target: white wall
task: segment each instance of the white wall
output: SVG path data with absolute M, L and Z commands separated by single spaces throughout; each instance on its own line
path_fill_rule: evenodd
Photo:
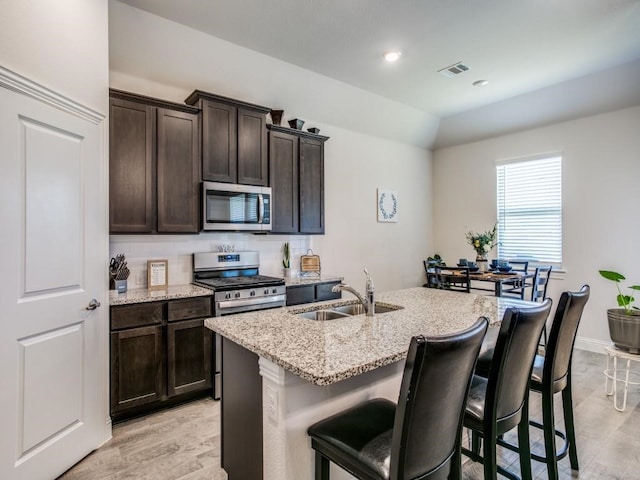
M 106 115 L 108 103 L 108 0 L 69 0 L 65 1 L 51 0 L 41 0 L 36 2 L 20 0 L 3 0 L 0 18 L 0 65 L 84 105 Z
M 325 210 L 326 234 L 322 236 L 259 236 L 247 234 L 204 234 L 188 236 L 144 236 L 111 237 L 110 254 L 124 253 L 133 269 L 129 288 L 145 285 L 146 259 L 168 258 L 170 284 L 188 283 L 191 278 L 190 252 L 214 250 L 220 243 L 234 243 L 237 249 L 258 249 L 261 253 L 262 273 L 281 274 L 281 248 L 284 241 L 292 241 L 294 268 L 299 266 L 299 256 L 309 248 L 320 256 L 323 273 L 343 276 L 358 289 L 364 288 L 363 268 L 367 267 L 380 291 L 420 285 L 424 282 L 422 263 L 431 250 L 431 153 L 423 148 L 346 128 L 338 125 L 361 122 L 368 132 L 371 117 L 381 116 L 392 123 L 396 117 L 406 120 L 406 108 L 344 84 L 220 40 L 117 2 L 110 1 L 110 87 L 181 102 L 196 88 L 242 100 L 285 110 L 285 119 L 299 117 L 306 121 L 305 127 L 315 126 L 330 138 L 325 145 Z M 376 188 L 392 189 L 399 193 L 399 222 L 379 224 L 376 219 Z M 363 104 L 365 98 L 368 106 L 354 118 L 343 118 L 351 110 L 344 103 Z M 434 128 L 432 123 L 423 124 L 424 117 L 418 114 L 411 128 Z M 311 111 L 335 119 L 329 123 L 312 118 Z
M 579 344 L 584 348 L 598 349 L 602 343 L 609 341 L 605 309 L 616 306 L 616 287 L 599 276 L 598 269 L 616 270 L 626 275 L 630 284 L 640 284 L 640 257 L 637 253 L 640 224 L 637 219 L 640 202 L 640 107 L 634 107 L 477 142 L 439 150 L 434 153 L 434 215 L 435 249 L 448 261 L 473 256 L 473 251 L 465 240 L 465 232 L 470 229 L 483 231 L 490 228 L 496 220 L 496 194 L 495 161 L 560 151 L 563 161 L 563 259 L 565 274 L 551 282 L 551 295 L 556 304 L 561 291 L 577 289 L 587 282 L 592 288 L 592 294 L 584 314 L 579 332 Z

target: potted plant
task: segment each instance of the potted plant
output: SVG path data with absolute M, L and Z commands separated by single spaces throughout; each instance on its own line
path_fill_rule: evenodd
M 285 242 L 283 246 L 283 260 L 282 262 L 284 270 L 284 276 L 286 277 L 290 277 L 291 273 L 290 272 L 290 251 L 289 242 Z
M 487 272 L 487 259 L 486 255 L 497 245 L 497 224 L 495 224 L 492 230 L 481 233 L 477 233 L 469 230 L 466 234 L 467 242 L 472 246 L 476 253 L 476 262 L 478 265 L 481 272 Z
M 607 315 L 610 335 L 611 339 L 617 347 L 627 350 L 635 354 L 640 353 L 640 308 L 633 305 L 635 298 L 631 295 L 624 295 L 620 287 L 621 280 L 627 280 L 623 275 L 617 272 L 604 270 L 599 270 L 600 275 L 606 279 L 615 282 L 618 293 L 617 297 L 617 301 L 619 308 L 612 308 L 607 310 Z M 632 285 L 627 288 L 633 290 L 640 290 L 640 285 Z

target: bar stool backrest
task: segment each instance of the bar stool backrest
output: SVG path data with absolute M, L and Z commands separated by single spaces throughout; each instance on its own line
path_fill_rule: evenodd
M 551 381 L 558 384 L 554 390 L 562 389 L 566 383 L 566 379 L 569 371 L 577 331 L 582 314 L 590 295 L 590 289 L 589 285 L 585 285 L 577 292 L 563 292 L 558 305 L 551 328 L 544 356 L 543 379 L 545 383 Z
M 446 478 L 454 453 L 461 443 L 462 421 L 470 383 L 480 347 L 488 326 L 487 318 L 481 317 L 471 328 L 457 334 L 435 337 L 413 337 L 410 344 L 396 410 L 392 438 L 390 465 L 390 478 L 399 480 L 419 478 Z
M 527 393 L 533 362 L 542 330 L 551 308 L 551 298 L 532 307 L 514 308 L 508 308 L 505 312 L 497 339 L 490 367 L 485 402 L 485 421 L 490 413 L 496 412 L 492 416 L 499 421 L 503 419 L 504 424 L 500 431 L 505 431 L 516 426 L 520 420 L 522 406 Z

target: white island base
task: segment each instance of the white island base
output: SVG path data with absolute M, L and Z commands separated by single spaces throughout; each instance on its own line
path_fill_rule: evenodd
M 383 397 L 397 402 L 404 365 L 404 361 L 397 362 L 327 386 L 318 386 L 304 380 L 270 361 L 259 357 L 259 370 L 262 378 L 263 446 L 263 480 L 314 480 L 314 454 L 307 431 L 308 427 L 316 422 L 368 399 Z M 354 479 L 348 473 L 331 464 L 331 480 Z

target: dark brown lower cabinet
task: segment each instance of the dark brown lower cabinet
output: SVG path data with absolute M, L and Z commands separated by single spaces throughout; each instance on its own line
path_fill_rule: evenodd
M 171 323 L 167 326 L 167 391 L 169 397 L 189 392 L 211 388 L 212 384 L 211 367 L 211 358 L 212 346 L 211 342 L 212 332 L 204 326 L 204 320 L 190 320 Z
M 314 284 L 287 286 L 286 293 L 287 297 L 286 302 L 287 306 L 316 302 L 341 298 L 341 293 L 332 291 L 333 287 L 341 283 L 340 281 L 331 281 Z
M 111 411 L 115 412 L 161 400 L 164 393 L 163 368 L 164 346 L 162 326 L 149 326 L 130 329 L 111 333 Z
M 113 421 L 117 421 L 212 393 L 212 332 L 204 326 L 204 318 L 211 316 L 211 297 L 196 297 L 192 298 L 111 307 L 111 415 Z

